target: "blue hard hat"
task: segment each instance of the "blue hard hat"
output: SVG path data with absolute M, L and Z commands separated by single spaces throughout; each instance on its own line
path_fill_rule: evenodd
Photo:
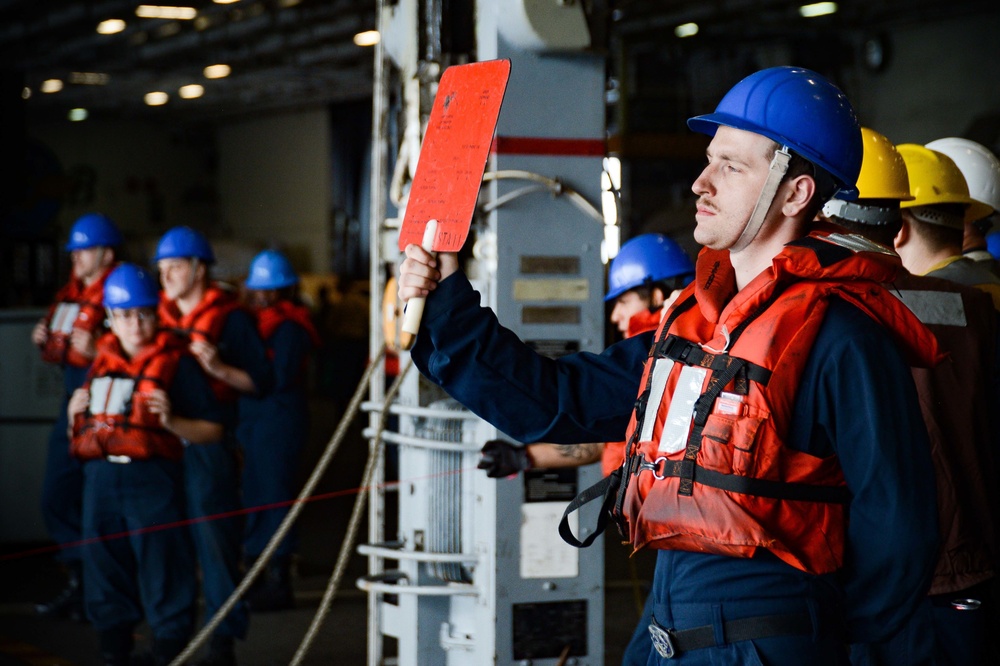
M 255 256 L 251 263 L 249 275 L 244 285 L 249 289 L 260 290 L 279 289 L 297 284 L 299 279 L 289 261 L 281 252 L 274 250 L 264 250 Z
M 210 264 L 215 262 L 214 252 L 206 238 L 199 232 L 189 227 L 183 226 L 172 228 L 165 233 L 159 241 L 153 262 L 163 259 L 180 258 L 196 258 Z
M 678 243 L 663 234 L 651 233 L 637 236 L 624 243 L 616 257 L 612 260 L 609 271 L 609 290 L 604 300 L 609 301 L 632 289 L 671 278 L 683 276 L 693 276 L 696 267 Z
M 65 246 L 65 251 L 71 251 L 96 247 L 119 247 L 122 243 L 122 237 L 116 225 L 106 216 L 100 213 L 87 213 L 78 218 L 71 228 L 69 240 Z
M 153 276 L 137 265 L 129 263 L 122 263 L 111 272 L 107 278 L 104 285 L 103 305 L 110 309 L 128 309 L 135 308 L 156 307 L 160 299 L 158 286 Z
M 987 248 L 990 255 L 996 260 L 1000 260 L 1000 231 L 992 231 L 986 234 Z
M 714 136 L 719 125 L 731 127 L 763 135 L 785 146 L 831 175 L 840 191 L 833 195 L 838 199 L 853 200 L 858 196 L 856 182 L 862 165 L 863 145 L 859 122 L 853 108 L 845 95 L 822 75 L 804 68 L 782 66 L 761 70 L 740 81 L 725 95 L 714 113 L 691 118 L 686 122 L 692 131 Z

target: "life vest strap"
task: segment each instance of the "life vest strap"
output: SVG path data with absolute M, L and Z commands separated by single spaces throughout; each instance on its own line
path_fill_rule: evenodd
M 722 354 L 707 352 L 698 344 L 674 335 L 670 335 L 665 339 L 657 343 L 656 353 L 658 357 L 665 358 L 688 365 L 708 368 L 715 372 L 724 370 L 735 358 L 725 353 Z M 755 382 L 765 387 L 771 378 L 772 372 L 761 366 L 745 360 L 745 378 Z
M 597 483 L 578 494 L 567 506 L 558 527 L 558 531 L 562 539 L 568 544 L 577 548 L 582 548 L 590 546 L 598 536 L 605 531 L 612 506 L 615 502 L 623 470 L 619 468 Z M 567 518 L 573 513 L 598 498 L 602 498 L 602 503 L 595 528 L 582 542 L 573 534 Z
M 661 457 L 649 462 L 644 460 L 640 465 L 640 471 L 651 471 L 656 479 L 661 480 L 676 476 L 682 480 L 690 476 L 694 483 L 737 493 L 784 500 L 803 501 L 838 504 L 848 504 L 851 498 L 849 491 L 845 486 L 827 486 L 760 479 L 714 471 L 687 460 L 671 460 Z

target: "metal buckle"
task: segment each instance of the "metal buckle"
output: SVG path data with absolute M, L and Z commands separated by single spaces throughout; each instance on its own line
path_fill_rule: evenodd
M 106 460 L 111 463 L 120 464 L 128 464 L 132 462 L 132 458 L 126 455 L 107 455 Z
M 667 457 L 661 456 L 650 462 L 643 459 L 639 466 L 639 472 L 646 470 L 651 471 L 657 480 L 663 480 L 667 477 L 659 473 L 658 469 L 660 464 L 667 462 Z
M 651 635 L 653 647 L 662 658 L 667 659 L 671 659 L 678 655 L 673 643 L 669 630 L 662 628 L 654 621 L 647 627 Z

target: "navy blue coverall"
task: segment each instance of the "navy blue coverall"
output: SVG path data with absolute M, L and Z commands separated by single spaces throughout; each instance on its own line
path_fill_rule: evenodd
M 199 564 L 202 570 L 206 618 L 213 617 L 239 584 L 242 534 L 242 520 L 234 514 L 241 509 L 238 467 L 236 453 L 235 432 L 237 425 L 237 403 L 223 403 L 226 433 L 224 442 L 187 447 L 184 458 L 184 484 L 189 518 L 233 513 L 232 517 L 195 522 L 191 527 Z M 217 345 L 219 356 L 223 362 L 246 371 L 253 381 L 259 395 L 269 390 L 272 376 L 265 349 L 250 315 L 243 310 L 234 310 L 225 319 Z M 249 625 L 249 613 L 246 603 L 237 604 L 215 631 L 215 635 L 244 639 Z
M 309 418 L 304 367 L 313 343 L 308 332 L 299 324 L 289 320 L 280 324 L 265 344 L 273 353 L 272 360 L 274 383 L 271 391 L 263 396 L 242 396 L 239 400 L 239 421 L 237 437 L 244 451 L 244 467 L 242 477 L 243 506 L 251 508 L 284 502 L 296 497 L 295 481 L 300 456 L 308 434 Z M 287 505 L 263 511 L 256 511 L 247 515 L 244 542 L 245 554 L 249 560 L 258 557 L 291 508 Z M 293 530 L 282 540 L 274 554 L 275 559 L 290 556 L 295 549 L 295 538 Z
M 181 462 L 156 457 L 123 464 L 100 459 L 83 462 L 83 533 L 88 542 L 82 549 L 85 581 L 85 606 L 88 618 L 99 633 L 120 629 L 131 631 L 145 618 L 155 639 L 182 645 L 190 638 L 195 622 L 197 590 L 194 553 L 189 533 L 182 525 L 185 518 Z M 184 417 L 222 423 L 223 415 L 199 366 L 192 357 L 185 356 L 180 359 L 175 376 L 167 391 L 173 413 Z M 176 524 L 168 529 L 142 530 Z M 191 445 L 187 450 L 197 450 L 200 445 Z M 116 536 L 131 531 L 129 536 Z

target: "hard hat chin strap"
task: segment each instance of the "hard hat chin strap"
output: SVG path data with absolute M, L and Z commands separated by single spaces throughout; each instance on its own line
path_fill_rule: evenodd
M 779 186 L 787 172 L 791 154 L 786 146 L 782 146 L 775 154 L 770 164 L 768 175 L 749 219 L 741 235 L 733 245 L 729 248 L 730 252 L 739 252 L 746 248 L 756 237 L 761 229 Z

